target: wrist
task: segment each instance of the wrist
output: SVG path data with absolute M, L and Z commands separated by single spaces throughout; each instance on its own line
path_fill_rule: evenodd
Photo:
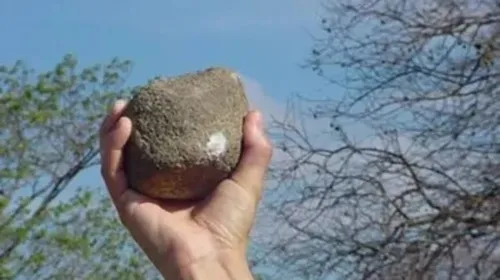
M 232 280 L 254 280 L 244 253 L 238 252 L 220 252 L 216 255 L 208 256 L 198 259 L 194 262 L 182 267 L 178 267 L 178 271 L 174 277 L 162 273 L 165 279 L 188 280 L 202 280 L 209 279 Z
M 238 253 L 223 253 L 213 258 L 202 259 L 193 264 L 184 271 L 186 278 L 182 278 L 182 280 L 201 280 L 210 279 L 233 280 L 252 280 L 253 278 L 244 254 Z

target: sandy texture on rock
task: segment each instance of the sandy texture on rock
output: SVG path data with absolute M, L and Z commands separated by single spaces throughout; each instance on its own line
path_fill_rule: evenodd
M 198 72 L 171 78 L 156 79 L 140 89 L 129 103 L 123 114 L 132 120 L 133 128 L 131 137 L 125 148 L 125 168 L 131 188 L 152 197 L 167 199 L 193 199 L 205 196 L 234 169 L 239 159 L 241 148 L 243 119 L 248 109 L 248 103 L 242 83 L 234 72 L 223 68 L 211 68 Z

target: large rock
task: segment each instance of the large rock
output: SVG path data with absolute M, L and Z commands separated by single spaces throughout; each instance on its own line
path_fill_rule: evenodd
M 148 196 L 163 199 L 198 199 L 207 195 L 234 170 L 240 156 L 242 140 L 243 119 L 248 109 L 248 103 L 242 83 L 236 73 L 223 68 L 210 68 L 199 72 L 186 74 L 177 77 L 157 79 L 140 88 L 125 109 L 124 114 L 132 120 L 133 128 L 131 136 L 124 150 L 125 156 L 124 166 L 130 187 Z

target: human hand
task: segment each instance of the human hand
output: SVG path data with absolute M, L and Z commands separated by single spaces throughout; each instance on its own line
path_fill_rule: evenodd
M 257 112 L 251 112 L 245 117 L 242 156 L 235 171 L 215 189 L 213 193 L 203 200 L 191 202 L 169 201 L 156 200 L 140 194 L 129 188 L 123 168 L 123 148 L 131 134 L 132 126 L 130 119 L 120 116 L 127 103 L 123 101 L 117 101 L 101 125 L 100 136 L 101 172 L 112 200 L 122 222 L 134 239 L 165 278 L 169 279 L 252 279 L 246 260 L 246 252 L 250 232 L 261 195 L 264 179 L 272 154 L 271 144 L 264 132 L 262 116 Z

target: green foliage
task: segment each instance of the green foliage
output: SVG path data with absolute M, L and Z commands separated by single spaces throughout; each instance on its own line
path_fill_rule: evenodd
M 37 72 L 20 61 L 11 66 L 0 66 L 0 259 L 0 279 L 156 279 L 157 274 L 140 250 L 135 245 L 114 214 L 114 210 L 105 194 L 94 190 L 97 186 L 82 186 L 78 179 L 90 173 L 82 173 L 98 164 L 98 128 L 109 104 L 118 98 L 130 94 L 122 86 L 131 69 L 131 62 L 114 59 L 107 64 L 82 68 L 74 56 L 67 55 L 51 71 Z

